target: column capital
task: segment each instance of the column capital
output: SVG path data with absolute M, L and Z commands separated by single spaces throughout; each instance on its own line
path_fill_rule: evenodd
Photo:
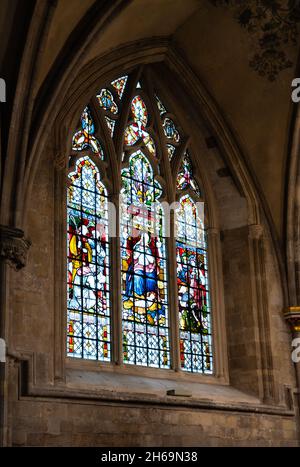
M 17 228 L 0 225 L 0 257 L 16 270 L 20 269 L 26 265 L 27 255 L 31 242 L 24 237 L 24 232 Z
M 284 317 L 290 326 L 291 330 L 294 332 L 300 332 L 300 306 L 293 306 L 286 308 L 284 311 Z
M 214 235 L 216 236 L 220 235 L 220 229 L 219 229 L 215 227 L 208 227 L 207 229 L 207 233 L 210 235 Z
M 250 224 L 252 225 L 248 225 L 248 235 L 250 239 L 254 240 L 258 240 L 262 237 L 264 230 L 263 226 L 260 224 Z

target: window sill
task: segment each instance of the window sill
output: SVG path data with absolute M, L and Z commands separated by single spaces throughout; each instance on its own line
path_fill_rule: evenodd
M 202 377 L 202 383 L 199 379 L 192 381 L 185 378 L 186 374 L 176 373 L 171 370 L 161 370 L 163 377 L 156 370 L 156 377 L 150 376 L 147 368 L 134 369 L 125 367 L 115 367 L 109 366 L 110 371 L 94 371 L 83 367 L 81 362 L 80 368 L 74 368 L 71 362 L 66 369 L 66 380 L 58 386 L 63 386 L 64 397 L 91 400 L 101 402 L 156 405 L 185 407 L 190 408 L 257 413 L 264 413 L 278 415 L 294 416 L 294 412 L 283 406 L 273 406 L 264 404 L 257 398 L 218 381 L 216 377 L 210 376 L 196 375 Z M 191 394 L 190 397 L 167 395 L 168 390 L 174 390 L 182 394 Z M 203 378 L 208 378 L 207 382 L 203 382 Z
M 165 408 L 172 407 L 233 412 L 256 413 L 294 417 L 296 413 L 283 405 L 271 405 L 263 404 L 259 399 L 234 388 L 225 383 L 221 383 L 216 377 L 203 377 L 205 382 L 187 380 L 182 372 L 176 373 L 171 370 L 155 370 L 157 377 L 150 377 L 147 367 L 140 369 L 147 372 L 147 377 L 143 374 L 138 374 L 134 368 L 136 374 L 132 375 L 132 368 L 108 365 L 109 371 L 99 371 L 99 367 L 93 370 L 82 363 L 92 363 L 80 361 L 76 369 L 73 362 L 67 363 L 64 380 L 57 380 L 55 384 L 40 384 L 33 383 L 32 355 L 11 354 L 11 358 L 19 363 L 19 387 L 18 396 L 20 400 L 31 398 L 43 400 L 73 403 L 114 404 L 161 406 Z M 180 393 L 190 393 L 191 397 L 167 395 L 168 390 L 174 390 Z

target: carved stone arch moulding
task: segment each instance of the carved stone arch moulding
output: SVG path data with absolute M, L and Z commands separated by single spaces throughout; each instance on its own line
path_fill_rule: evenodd
M 223 304 L 221 289 L 222 278 L 220 257 L 219 259 L 220 249 L 218 247 L 219 237 L 217 221 L 217 216 L 211 216 L 210 227 L 208 234 L 209 240 L 212 244 L 212 250 L 217 253 L 211 254 L 209 259 L 211 270 L 214 271 L 211 278 L 212 289 L 219 290 L 216 294 L 213 292 L 212 297 L 212 301 L 216 309 L 216 316 L 213 324 L 215 327 L 215 334 L 220 336 L 218 344 L 215 351 L 215 359 L 217 371 L 215 375 L 221 381 L 227 381 L 226 345 Z M 65 128 L 73 124 L 72 132 L 74 129 L 78 120 L 75 116 L 76 111 L 80 114 L 85 105 L 91 102 L 91 83 L 83 82 L 84 89 L 71 93 L 69 102 L 63 102 L 61 112 L 56 117 L 55 128 L 57 136 L 55 147 L 58 154 L 62 154 L 62 148 L 66 148 L 64 138 L 66 134 L 65 129 L 60 133 L 59 125 L 63 124 Z M 64 379 L 64 371 L 65 366 L 64 355 L 65 341 L 61 331 L 57 332 L 55 350 L 55 363 L 54 374 L 58 380 Z M 114 72 L 110 72 L 107 78 L 100 77 L 94 78 L 96 83 L 92 88 L 96 94 L 102 87 L 106 87 L 107 83 L 121 75 L 127 73 L 123 66 L 121 71 L 116 68 Z M 57 300 L 56 309 L 56 330 L 63 328 L 65 309 L 64 298 Z M 56 291 L 56 296 L 63 295 L 65 288 L 64 280 L 65 274 L 63 265 L 59 265 L 55 269 L 61 272 L 61 284 Z M 56 200 L 57 208 L 57 224 L 59 224 L 59 217 L 64 209 L 62 205 L 64 200 L 59 201 L 58 195 Z M 63 194 L 63 189 L 64 177 L 59 177 L 56 183 L 58 187 L 57 193 Z M 117 280 L 113 289 L 114 302 L 118 303 L 118 291 L 120 287 Z M 62 237 L 57 245 L 64 245 L 64 233 L 61 231 L 57 233 Z M 144 63 L 141 69 L 139 65 L 136 69 L 146 73 L 148 65 Z M 183 150 L 191 145 L 188 137 L 180 150 Z M 80 97 L 80 107 L 78 104 L 78 96 L 80 91 L 81 96 L 86 96 L 86 100 Z M 130 62 L 128 72 L 136 73 Z M 117 361 L 119 350 L 117 346 L 114 352 Z M 202 184 L 201 170 L 196 174 Z M 55 257 L 60 261 L 61 255 L 56 253 Z M 66 152 L 68 157 L 71 151 L 69 146 Z M 117 245 L 112 245 L 113 251 L 116 251 Z M 72 133 L 67 135 L 70 142 Z M 203 192 L 209 189 L 203 186 Z M 117 261 L 113 267 L 118 267 Z M 68 116 L 66 109 L 71 112 Z M 137 82 L 138 71 L 135 78 Z M 207 181 L 203 184 L 209 186 Z M 213 212 L 213 202 L 212 204 L 211 212 Z M 122 54 L 122 60 L 124 60 L 124 54 Z M 157 180 L 161 175 L 157 174 Z M 62 164 L 61 169 L 65 169 Z M 115 274 L 116 279 L 119 274 Z M 116 332 L 116 342 L 118 337 Z M 73 367 L 76 362 L 72 362 Z
M 185 93 L 190 94 L 195 110 L 205 121 L 210 131 L 206 136 L 214 135 L 232 170 L 248 203 L 248 224 L 253 225 L 260 225 L 261 201 L 242 156 L 240 149 L 215 102 L 173 46 L 165 39 L 158 39 L 153 41 L 142 41 L 121 47 L 106 55 L 100 57 L 84 67 L 77 75 L 71 78 L 67 92 L 62 95 L 61 101 L 56 98 L 60 105 L 50 106 L 51 111 L 47 111 L 43 117 L 54 127 L 56 134 L 56 148 L 62 154 L 61 147 L 65 149 L 65 141 L 66 129 L 74 127 L 82 110 L 93 94 L 97 93 L 102 86 L 119 76 L 149 66 L 160 66 L 164 64 L 173 74 Z M 214 195 L 204 171 L 200 168 L 201 178 L 209 209 L 209 235 L 216 246 L 214 250 L 220 255 L 219 234 L 215 235 L 218 224 L 218 217 L 216 213 Z M 25 207 L 27 206 L 34 177 L 45 142 L 49 135 L 44 135 L 42 131 L 38 131 L 36 140 L 33 146 L 36 150 L 32 152 L 32 168 L 28 176 L 28 180 Z M 220 258 L 211 258 L 213 265 L 211 269 L 218 271 L 212 281 L 218 291 L 215 302 L 220 304 L 219 309 L 222 316 L 223 296 L 221 283 L 222 267 Z M 57 348 L 62 350 L 57 352 L 57 378 L 63 377 L 64 369 L 62 341 L 59 339 Z M 219 357 L 218 373 L 224 375 L 226 371 L 227 364 L 221 355 L 226 344 L 222 343 L 217 350 Z M 60 302 L 57 307 L 59 315 L 56 322 L 63 325 L 61 312 L 65 303 Z M 224 326 L 220 323 L 218 334 L 224 333 Z M 198 155 L 197 148 L 192 145 L 193 153 Z M 170 96 L 170 101 L 175 101 L 174 97 Z M 61 124 L 65 130 L 60 132 Z M 115 290 L 117 294 L 118 283 Z M 62 194 L 61 188 L 58 193 Z
M 260 201 L 242 157 L 240 149 L 234 138 L 214 100 L 170 43 L 165 39 L 145 40 L 123 46 L 93 61 L 87 65 L 67 84 L 69 91 L 61 93 L 63 98 L 55 97 L 56 103 L 46 110 L 40 123 L 40 128 L 37 132 L 30 156 L 31 162 L 26 174 L 26 182 L 24 197 L 25 208 L 23 212 L 23 222 L 24 222 L 33 181 L 45 142 L 50 134 L 43 131 L 46 121 L 48 127 L 56 128 L 55 135 L 56 144 L 65 148 L 67 129 L 74 128 L 81 111 L 92 95 L 96 93 L 99 87 L 121 73 L 127 73 L 137 66 L 145 64 L 164 62 L 172 71 L 175 77 L 187 93 L 191 94 L 196 108 L 208 124 L 212 134 L 216 136 L 219 146 L 224 152 L 232 170 L 239 182 L 244 195 L 248 201 L 249 224 L 255 224 L 260 223 Z

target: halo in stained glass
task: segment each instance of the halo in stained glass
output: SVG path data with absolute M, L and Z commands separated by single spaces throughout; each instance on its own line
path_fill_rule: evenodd
M 115 115 L 118 113 L 118 107 L 114 100 L 114 98 L 111 92 L 107 89 L 101 89 L 100 93 L 96 96 L 98 100 L 100 107 L 104 109 L 106 111 L 108 111 Z
M 162 207 L 158 201 L 162 193 L 162 189 L 154 178 L 153 171 L 149 162 L 140 150 L 130 156 L 128 168 L 122 170 L 122 179 L 121 228 L 122 299 L 123 309 L 123 355 L 125 363 L 161 368 L 170 368 L 170 361 L 168 314 L 167 270 L 166 264 L 165 243 Z
M 195 202 L 191 199 L 189 195 L 185 195 L 179 200 L 180 206 L 176 211 L 177 235 L 176 247 L 178 300 L 179 314 L 180 349 L 180 359 L 182 369 L 189 372 L 211 374 L 213 370 L 213 365 L 211 331 L 210 315 L 211 311 L 208 276 L 207 251 L 206 237 Z
M 73 357 L 105 361 L 111 361 L 111 349 L 109 279 L 109 252 L 107 206 L 107 192 L 101 181 L 98 169 L 88 157 L 83 157 L 77 161 L 75 171 L 69 174 L 70 185 L 68 189 L 67 214 L 68 224 L 68 249 L 67 272 L 68 294 L 67 306 L 68 310 L 67 346 L 67 356 Z
M 111 84 L 116 90 L 120 99 L 122 99 L 123 95 L 126 85 L 128 77 L 129 76 L 125 75 L 111 82 Z
M 178 143 L 180 140 L 180 136 L 178 131 L 172 119 L 168 118 L 170 117 L 165 117 L 163 121 L 163 127 L 165 135 L 168 139 L 172 140 L 176 143 Z
M 193 170 L 192 166 L 188 152 L 186 152 L 181 163 L 178 174 L 177 179 L 177 190 L 185 190 L 191 188 L 197 195 L 197 196 L 201 197 L 201 192 L 198 184 L 194 178 L 193 174 Z

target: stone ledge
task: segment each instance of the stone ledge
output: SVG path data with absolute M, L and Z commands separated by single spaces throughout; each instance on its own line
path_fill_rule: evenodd
M 183 387 L 182 382 L 175 383 L 169 380 L 160 380 L 151 378 L 151 383 L 145 378 L 125 375 L 122 379 L 119 375 L 113 375 L 118 381 L 118 385 L 114 384 L 111 375 L 104 374 L 106 382 L 102 380 L 102 384 L 96 385 L 95 381 L 91 384 L 91 375 L 85 374 L 84 382 L 81 374 L 81 385 L 77 380 L 80 372 L 76 375 L 68 374 L 66 383 L 60 383 L 55 387 L 41 387 L 30 385 L 20 386 L 19 400 L 33 399 L 38 400 L 54 400 L 58 402 L 83 403 L 104 404 L 121 405 L 158 406 L 166 408 L 189 408 L 206 410 L 260 414 L 266 414 L 278 416 L 295 417 L 295 412 L 283 406 L 274 406 L 261 403 L 257 398 L 248 395 L 232 387 L 228 386 L 189 383 L 183 386 L 193 393 L 191 397 L 180 397 L 166 395 L 166 388 Z
M 209 400 L 203 400 L 192 398 L 187 399 L 169 396 L 162 397 L 152 396 L 145 394 L 134 394 L 105 391 L 99 391 L 98 394 L 85 391 L 73 390 L 69 388 L 59 389 L 34 387 L 36 388 L 30 388 L 26 395 L 20 395 L 19 400 L 52 401 L 65 403 L 67 401 L 71 403 L 92 403 L 98 405 L 108 404 L 115 405 L 158 406 L 166 408 L 188 408 L 208 410 L 228 412 L 234 412 L 254 414 L 263 414 L 288 417 L 295 417 L 295 412 L 282 407 L 270 406 L 262 404 L 255 405 L 243 403 L 230 404 L 220 403 Z

